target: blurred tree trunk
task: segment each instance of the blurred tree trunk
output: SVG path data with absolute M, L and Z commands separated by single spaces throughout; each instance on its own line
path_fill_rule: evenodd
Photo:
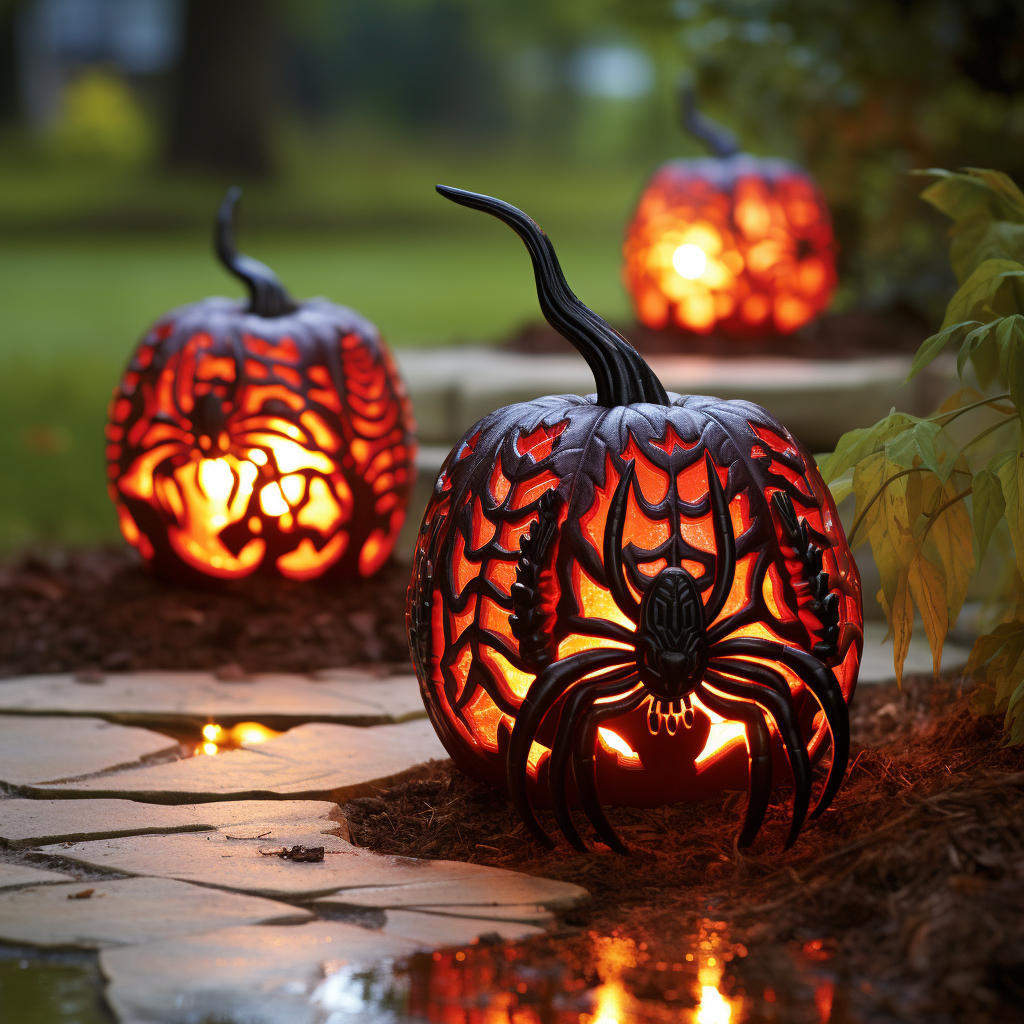
M 274 5 L 271 0 L 186 0 L 182 56 L 173 87 L 167 160 L 172 164 L 258 176 L 269 174 L 272 167 L 269 136 L 275 56 L 274 35 Z

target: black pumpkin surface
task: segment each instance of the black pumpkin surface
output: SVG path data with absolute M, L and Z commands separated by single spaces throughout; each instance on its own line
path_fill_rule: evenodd
M 441 740 L 463 770 L 506 791 L 539 840 L 550 842 L 533 809 L 549 805 L 562 832 L 578 848 L 586 846 L 571 807 L 580 807 L 604 843 L 623 849 L 601 806 L 607 804 L 647 806 L 705 796 L 725 788 L 749 788 L 750 798 L 740 843 L 750 844 L 762 823 L 772 786 L 791 778 L 796 786 L 789 842 L 793 842 L 811 805 L 811 764 L 831 747 L 831 764 L 814 813 L 827 808 L 844 776 L 849 746 L 847 703 L 853 695 L 862 645 L 861 584 L 831 497 L 807 452 L 769 412 L 751 403 L 667 394 L 640 355 L 568 290 L 547 236 L 524 213 L 495 199 L 438 186 L 446 198 L 497 216 L 520 234 L 533 259 L 540 303 L 547 319 L 576 346 L 594 371 L 598 391 L 589 397 L 555 396 L 499 409 L 470 428 L 445 461 L 420 528 L 408 607 L 411 646 L 425 704 Z
M 257 571 L 302 580 L 330 574 L 342 577 L 369 577 L 388 559 L 401 528 L 414 478 L 416 444 L 410 402 L 386 346 L 374 325 L 352 310 L 321 298 L 296 303 L 268 267 L 235 251 L 232 218 L 239 191 L 230 190 L 220 208 L 216 237 L 217 251 L 225 266 L 247 285 L 249 302 L 214 297 L 170 312 L 149 330 L 134 354 L 110 404 L 107 431 L 108 486 L 125 537 L 162 575 L 192 581 L 241 578 Z

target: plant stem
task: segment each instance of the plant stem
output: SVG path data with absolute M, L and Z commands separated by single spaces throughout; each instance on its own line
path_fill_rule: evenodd
M 942 425 L 944 427 L 961 415 L 985 405 L 991 405 L 992 403 L 1011 398 L 1008 393 L 993 398 L 983 399 L 970 405 L 946 413 L 936 414 L 928 419 L 936 419 L 940 416 L 948 416 L 950 419 L 945 420 Z M 1015 408 L 1009 411 L 998 409 L 996 411 L 1009 415 L 1013 415 L 1016 411 Z
M 925 467 L 914 467 L 900 471 L 886 480 L 871 497 L 855 521 L 848 538 L 848 544 L 852 551 L 854 545 L 854 538 L 864 518 L 874 503 L 883 493 L 888 486 L 896 480 L 913 472 L 921 472 Z
M 972 488 L 968 487 L 944 503 L 931 514 L 928 522 L 921 536 L 919 543 L 923 543 L 929 532 L 932 526 L 943 513 L 955 504 L 963 499 L 972 493 Z
M 964 451 L 991 433 L 1000 428 L 1010 425 L 1011 421 L 1007 420 L 1000 423 L 996 423 L 985 429 L 964 445 L 962 451 Z

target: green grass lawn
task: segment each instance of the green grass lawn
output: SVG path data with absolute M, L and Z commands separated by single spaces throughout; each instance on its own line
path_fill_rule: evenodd
M 57 171 L 0 170 L 0 550 L 36 544 L 87 543 L 117 537 L 115 521 L 104 490 L 102 431 L 107 397 L 140 335 L 155 318 L 175 306 L 213 294 L 241 295 L 241 288 L 212 258 L 210 228 L 220 185 L 124 180 L 120 190 L 107 178 L 97 178 L 90 191 L 76 176 L 63 182 Z M 618 279 L 622 224 L 643 180 L 642 172 L 619 169 L 580 178 L 574 168 L 535 168 L 501 161 L 461 166 L 429 161 L 351 168 L 332 182 L 323 167 L 310 180 L 246 189 L 239 239 L 242 249 L 273 266 L 296 297 L 322 295 L 354 307 L 376 322 L 394 347 L 493 341 L 538 315 L 530 264 L 522 244 L 495 220 L 452 205 L 432 193 L 436 179 L 489 190 L 525 207 L 549 230 L 572 288 L 604 316 L 623 318 L 628 303 Z M 182 223 L 176 230 L 139 227 L 148 208 L 158 220 Z M 46 176 L 57 199 L 45 204 Z M 136 231 L 110 225 L 137 222 Z

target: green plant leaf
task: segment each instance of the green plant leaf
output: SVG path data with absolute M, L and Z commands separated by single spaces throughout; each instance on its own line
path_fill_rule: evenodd
M 922 175 L 934 176 L 940 179 L 921 192 L 921 198 L 957 222 L 980 216 L 990 220 L 1004 220 L 1024 222 L 1024 195 L 1009 176 L 999 171 L 969 168 L 961 173 L 937 169 L 913 172 Z
M 1024 569 L 1024 456 L 1018 439 L 1018 445 L 1014 450 L 997 455 L 989 462 L 989 468 L 999 479 L 1005 503 L 1005 515 L 1015 552 L 1018 570 Z
M 1000 372 L 1005 381 L 1014 404 L 1019 409 L 1024 408 L 1024 315 L 1018 313 L 1006 317 L 999 322 L 995 330 L 996 345 L 999 354 Z
M 889 416 L 869 428 L 857 428 L 842 435 L 834 452 L 820 464 L 820 471 L 827 484 L 836 479 L 870 455 L 882 449 L 887 442 L 920 421 L 917 417 L 892 410 Z
M 957 371 L 962 383 L 967 361 L 972 358 L 977 350 L 988 337 L 991 329 L 1001 323 L 1001 317 L 986 323 L 982 324 L 964 336 L 957 358 Z M 971 321 L 970 323 L 978 323 L 978 321 Z M 960 327 L 965 325 L 955 325 Z
M 916 353 L 905 383 L 917 375 L 922 369 L 933 361 L 953 338 L 955 334 L 963 328 L 977 324 L 980 321 L 972 320 L 967 320 L 952 324 L 924 340 Z
M 973 475 L 972 483 L 973 523 L 975 537 L 977 544 L 977 559 L 979 562 L 987 549 L 992 534 L 1005 512 L 1005 502 L 999 477 L 988 468 L 983 468 Z
M 949 302 L 941 329 L 972 319 L 983 321 L 996 316 L 1005 316 L 1017 311 L 1013 304 L 1015 297 L 1013 293 L 1017 272 L 1024 272 L 1024 267 L 1015 261 L 1002 259 L 991 259 L 983 261 L 958 290 Z

